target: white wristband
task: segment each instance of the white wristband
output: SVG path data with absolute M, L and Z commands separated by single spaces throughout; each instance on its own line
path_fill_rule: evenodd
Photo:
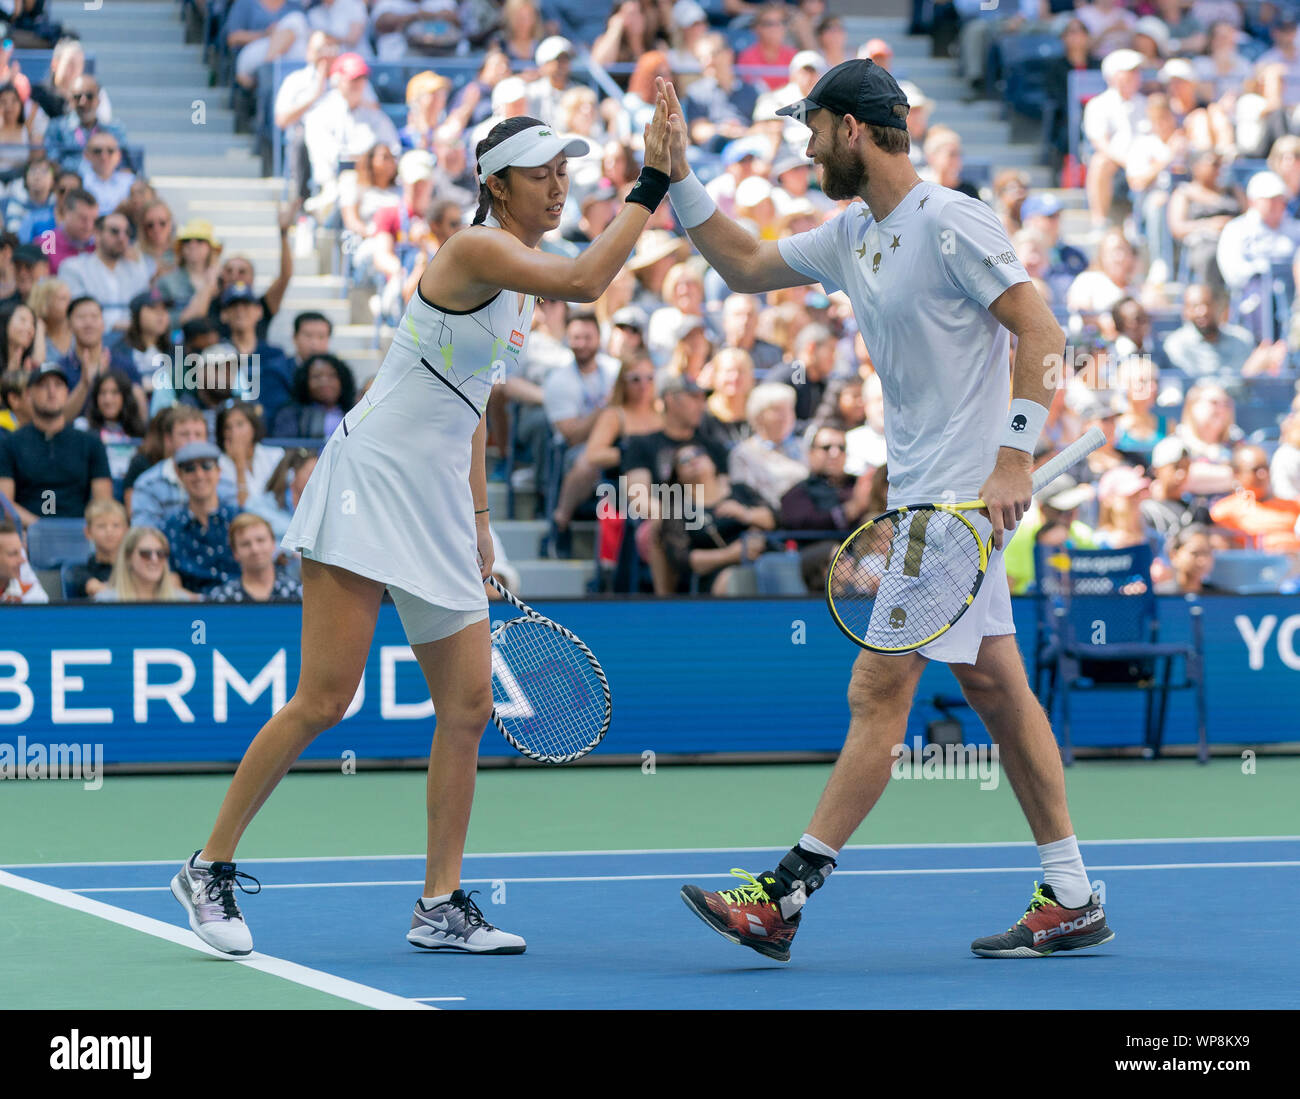
M 709 219 L 717 210 L 716 204 L 694 172 L 692 171 L 683 180 L 669 184 L 668 193 L 672 207 L 683 228 L 688 229 L 698 226 Z
M 1047 419 L 1048 409 L 1037 402 L 1025 399 L 1016 399 L 1011 401 L 1006 425 L 1000 445 L 1024 451 L 1033 454 Z

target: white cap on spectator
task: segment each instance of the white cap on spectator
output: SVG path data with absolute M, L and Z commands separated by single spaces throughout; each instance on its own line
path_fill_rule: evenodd
M 500 115 L 506 105 L 514 103 L 527 97 L 527 89 L 523 78 L 512 76 L 501 80 L 493 90 L 491 100 L 493 114 Z
M 761 176 L 754 175 L 742 180 L 735 188 L 734 199 L 736 207 L 753 207 L 765 200 L 771 198 L 773 189 L 771 183 Z
M 707 15 L 703 8 L 693 0 L 677 0 L 672 9 L 673 21 L 678 28 L 683 30 L 700 22 L 707 22 Z
M 399 181 L 404 184 L 410 184 L 433 178 L 436 159 L 432 153 L 425 150 L 413 149 L 405 153 L 400 159 L 398 173 Z
M 825 71 L 828 67 L 825 57 L 819 52 L 812 50 L 804 50 L 795 54 L 789 65 L 789 72 L 792 77 L 799 69 L 810 68 L 820 73 Z
M 1133 28 L 1133 35 L 1143 35 L 1152 39 L 1156 45 L 1159 53 L 1163 55 L 1168 49 L 1170 42 L 1170 32 L 1163 20 L 1156 16 L 1149 15 L 1139 18 Z
M 1131 49 L 1120 49 L 1110 52 L 1103 60 L 1100 67 L 1104 78 L 1109 79 L 1121 72 L 1137 70 L 1144 64 L 1144 57 L 1136 51 Z
M 1246 191 L 1248 199 L 1268 199 L 1286 196 L 1287 192 L 1284 182 L 1276 173 L 1267 170 L 1258 172 L 1251 176 Z
M 540 66 L 559 57 L 564 54 L 573 55 L 574 51 L 573 45 L 568 39 L 561 36 L 550 36 L 540 42 L 535 53 L 535 64 Z
M 1150 466 L 1153 470 L 1176 464 L 1190 454 L 1182 439 L 1177 436 L 1167 436 L 1156 443 L 1152 451 Z
M 1166 62 L 1159 72 L 1159 78 L 1163 83 L 1173 79 L 1183 79 L 1192 82 L 1196 82 L 1196 74 L 1191 62 L 1184 58 L 1173 58 Z
M 931 106 L 931 101 L 915 83 L 905 80 L 899 82 L 899 86 L 908 102 L 909 106 L 914 109 L 924 109 Z

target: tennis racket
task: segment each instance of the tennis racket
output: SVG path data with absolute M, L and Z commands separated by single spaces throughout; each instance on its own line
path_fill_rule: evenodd
M 493 722 L 508 744 L 530 759 L 549 764 L 567 764 L 591 752 L 607 734 L 612 715 L 611 694 L 603 668 L 587 646 L 570 631 L 530 608 L 491 576 L 487 580 L 521 615 L 499 625 L 492 631 Z
M 987 541 L 965 513 L 986 507 L 982 500 L 959 503 L 929 503 L 896 507 L 866 522 L 846 539 L 832 559 L 827 582 L 827 603 L 835 623 L 854 643 L 875 653 L 900 654 L 915 651 L 947 632 L 973 603 L 984 577 L 992 550 L 991 527 Z M 1102 432 L 1095 427 L 1033 473 L 1033 492 L 1037 492 L 1105 442 Z

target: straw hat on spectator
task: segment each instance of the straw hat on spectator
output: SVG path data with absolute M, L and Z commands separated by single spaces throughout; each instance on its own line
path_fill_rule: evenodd
M 669 256 L 676 256 L 679 260 L 685 259 L 689 251 L 689 245 L 687 241 L 666 230 L 657 229 L 644 232 L 639 239 L 632 256 L 626 265 L 629 270 L 636 271 L 651 266 Z
M 205 219 L 190 219 L 177 234 L 176 239 L 178 244 L 188 240 L 201 240 L 207 242 L 214 251 L 220 251 L 223 245 L 215 238 L 213 224 Z
M 431 71 L 425 71 L 415 75 L 408 81 L 405 92 L 405 101 L 409 106 L 423 96 L 433 94 L 443 90 L 451 90 L 451 81 L 446 77 Z

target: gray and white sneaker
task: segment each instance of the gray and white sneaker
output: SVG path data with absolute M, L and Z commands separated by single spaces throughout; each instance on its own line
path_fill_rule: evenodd
M 448 900 L 426 907 L 422 899 L 417 900 L 407 940 L 414 945 L 431 950 L 448 950 L 480 954 L 519 954 L 525 952 L 526 944 L 522 937 L 502 931 L 489 923 L 472 898 L 476 890 L 468 894 L 457 888 Z
M 214 862 L 210 868 L 198 867 L 194 861 L 201 852 L 196 851 L 171 881 L 171 893 L 186 911 L 191 929 L 207 944 L 223 954 L 242 957 L 251 953 L 253 948 L 252 938 L 235 898 L 234 891 L 236 886 L 250 895 L 260 892 L 260 883 L 250 875 L 237 871 L 235 863 Z M 251 882 L 258 887 L 252 890 L 246 889 L 241 878 Z

